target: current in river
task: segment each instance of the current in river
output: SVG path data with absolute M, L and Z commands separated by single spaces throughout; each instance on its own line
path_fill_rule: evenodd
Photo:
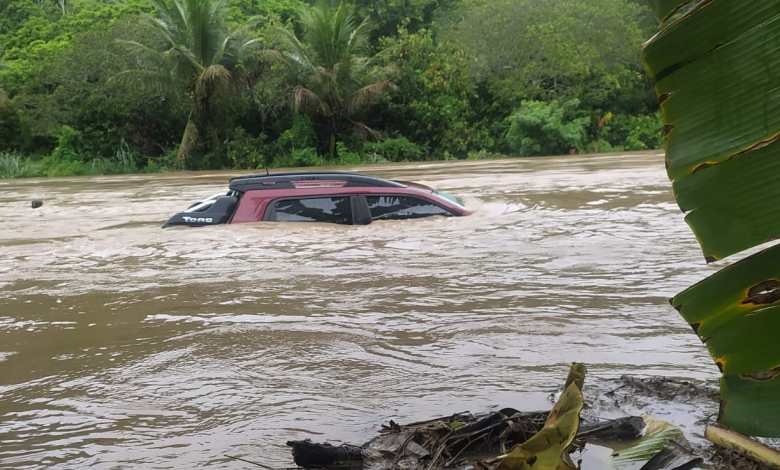
M 668 298 L 711 273 L 672 196 L 660 153 L 387 165 L 353 168 L 369 175 L 420 182 L 462 197 L 473 216 L 377 222 L 367 226 L 266 223 L 161 230 L 162 222 L 194 201 L 224 190 L 232 173 L 192 173 L 0 181 L 0 469 L 54 468 L 235 469 L 248 467 L 225 456 L 238 455 L 275 467 L 291 466 L 288 439 L 367 441 L 386 420 L 412 421 L 469 410 L 476 412 L 502 406 L 545 410 L 572 360 L 588 364 L 590 381 L 605 381 L 625 374 L 710 380 L 719 375 L 700 342 L 669 304 Z M 33 198 L 45 201 L 39 210 L 30 207 Z

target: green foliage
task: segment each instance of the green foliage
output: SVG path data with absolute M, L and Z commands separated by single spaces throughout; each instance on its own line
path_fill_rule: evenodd
M 581 151 L 592 154 L 606 153 L 624 150 L 626 150 L 622 147 L 617 147 L 612 145 L 609 141 L 602 139 L 597 139 L 587 143 Z
M 633 0 L 594 0 L 585 2 L 577 0 L 497 0 L 465 2 L 441 15 L 437 32 L 452 47 L 463 50 L 470 59 L 466 66 L 473 80 L 481 84 L 480 98 L 492 105 L 482 111 L 493 123 L 506 122 L 501 109 L 516 109 L 525 101 L 562 102 L 577 99 L 583 115 L 589 115 L 595 120 L 607 114 L 632 116 L 653 114 L 657 106 L 639 60 L 638 45 L 651 34 L 648 8 Z M 627 137 L 602 136 L 598 128 L 588 128 L 586 141 L 577 145 L 580 150 L 634 147 L 639 145 L 654 146 L 646 134 L 635 135 L 633 140 L 627 143 Z M 494 138 L 500 138 L 502 130 L 494 125 L 489 127 Z M 509 150 L 500 146 L 486 148 Z M 552 142 L 549 147 L 561 149 Z
M 50 156 L 53 161 L 68 162 L 77 162 L 88 159 L 83 150 L 83 136 L 81 132 L 69 126 L 65 125 L 60 128 L 57 137 L 57 145 Z
M 447 7 L 457 2 L 457 0 L 385 0 L 381 1 L 369 0 L 356 0 L 357 13 L 370 19 L 372 43 L 376 43 L 381 38 L 394 35 L 401 26 L 414 32 L 431 24 L 438 9 Z
M 136 41 L 124 42 L 135 53 L 141 65 L 135 69 L 131 69 L 140 80 L 154 80 L 162 86 L 172 85 L 185 91 L 191 100 L 189 115 L 176 158 L 181 164 L 185 164 L 190 154 L 205 137 L 209 139 L 212 150 L 220 144 L 219 123 L 223 122 L 225 103 L 237 84 L 247 84 L 239 76 L 245 71 L 244 60 L 249 49 L 257 44 L 257 40 L 243 37 L 240 31 L 231 31 L 226 23 L 227 10 L 222 0 L 150 0 L 155 8 L 155 16 L 147 18 L 164 40 L 165 46 L 159 49 Z
M 648 116 L 624 116 L 626 123 L 622 126 L 627 135 L 623 145 L 626 150 L 639 150 L 656 149 L 662 147 L 662 125 L 659 116 L 655 115 Z
M 301 167 L 323 165 L 323 160 L 317 153 L 316 149 L 309 147 L 305 147 L 303 148 L 297 148 L 288 154 L 274 158 L 272 166 L 275 167 Z
M 17 149 L 24 146 L 26 138 L 26 130 L 23 125 L 18 111 L 2 89 L 0 89 L 0 150 Z
M 583 116 L 579 108 L 579 101 L 574 99 L 564 102 L 553 101 L 549 102 L 533 101 L 523 101 L 519 110 L 509 117 L 510 125 L 506 135 L 510 151 L 523 156 L 552 155 L 574 153 L 583 149 L 586 143 L 587 131 L 590 121 L 589 116 Z
M 388 138 L 381 141 L 366 143 L 363 148 L 363 153 L 380 161 L 383 160 L 395 162 L 408 161 L 416 161 L 424 159 L 425 155 L 424 149 L 404 137 L 398 137 L 396 138 Z
M 675 198 L 709 263 L 741 253 L 742 259 L 675 296 L 672 303 L 707 348 L 722 374 L 718 420 L 722 425 L 740 433 L 766 437 L 780 437 L 780 348 L 776 347 L 780 326 L 780 245 L 776 244 L 760 252 L 755 248 L 780 238 L 780 215 L 777 210 L 780 199 L 780 111 L 777 106 L 777 80 L 772 72 L 780 65 L 776 41 L 767 49 L 767 39 L 780 35 L 780 3 L 757 0 L 734 2 L 689 2 L 675 1 L 654 1 L 660 21 L 659 30 L 644 46 L 644 59 L 659 97 L 664 125 L 670 130 L 665 137 L 667 174 L 673 184 Z
M 362 155 L 348 148 L 344 142 L 338 142 L 336 146 L 337 163 L 343 165 L 358 165 L 363 163 L 363 159 Z
M 336 155 L 336 141 L 349 134 L 372 135 L 378 134 L 361 120 L 362 115 L 380 98 L 394 86 L 391 82 L 381 77 L 381 70 L 373 67 L 372 58 L 362 55 L 368 46 L 367 21 L 359 22 L 348 4 L 342 1 L 336 6 L 322 0 L 314 7 L 301 10 L 300 19 L 304 34 L 298 35 L 287 27 L 278 30 L 281 37 L 281 56 L 297 78 L 293 103 L 296 111 L 305 113 L 319 126 L 320 148 L 329 152 L 332 158 Z
M 268 157 L 266 151 L 265 136 L 261 134 L 260 136 L 254 137 L 248 134 L 244 129 L 239 127 L 235 129 L 226 145 L 226 151 L 228 160 L 232 168 L 241 169 L 250 169 L 261 168 L 268 164 Z
M 443 18 L 441 32 L 444 39 L 464 48 L 472 58 L 471 72 L 481 78 L 495 82 L 495 86 L 508 89 L 500 91 L 528 99 L 546 99 L 570 96 L 589 84 L 582 81 L 607 76 L 613 87 L 634 79 L 643 80 L 640 67 L 638 45 L 650 34 L 641 30 L 640 20 L 647 10 L 633 0 L 549 0 L 541 2 L 534 0 L 494 0 L 466 2 Z
M 294 114 L 292 121 L 292 126 L 281 134 L 277 141 L 278 149 L 282 152 L 291 152 L 298 148 L 312 148 L 317 146 L 317 135 L 312 122 L 306 115 L 298 114 Z
M 278 20 L 287 21 L 296 17 L 298 12 L 302 8 L 306 7 L 306 2 L 302 0 L 232 0 L 227 4 L 228 12 L 228 19 L 235 24 L 240 24 L 244 23 L 252 18 L 259 17 L 266 21 L 271 21 Z
M 31 167 L 29 160 L 17 153 L 6 152 L 0 151 L 0 179 L 5 178 L 17 178 L 22 177 L 37 176 L 35 169 Z
M 389 38 L 381 42 L 386 51 L 382 56 L 388 66 L 393 66 L 396 71 L 395 82 L 403 92 L 393 97 L 387 104 L 385 119 L 401 134 L 431 150 L 432 154 L 438 158 L 465 157 L 468 151 L 475 148 L 490 147 L 492 138 L 487 130 L 480 122 L 480 116 L 484 114 L 478 100 L 476 85 L 469 75 L 467 67 L 468 58 L 462 51 L 438 45 L 431 30 L 422 30 L 414 33 L 402 28 L 396 38 Z
M 25 158 L 23 175 L 159 170 L 169 168 L 244 168 L 437 159 L 487 158 L 525 146 L 524 153 L 650 149 L 660 143 L 655 102 L 636 55 L 636 46 L 656 23 L 637 0 L 492 0 L 388 0 L 384 1 L 292 0 L 68 0 L 64 9 L 57 0 L 0 0 L 0 94 L 0 149 L 45 157 Z M 579 99 L 578 109 L 556 119 L 553 110 L 537 124 L 522 123 L 523 102 L 567 103 Z M 117 148 L 130 156 L 127 164 L 117 157 Z
M 11 95 L 15 95 L 19 90 L 28 86 L 29 81 L 40 75 L 45 75 L 49 64 L 72 46 L 74 38 L 79 34 L 103 29 L 109 27 L 118 19 L 148 10 L 150 5 L 148 0 L 128 0 L 120 2 L 106 2 L 91 0 L 70 1 L 67 14 L 63 14 L 56 2 L 40 2 L 33 0 L 14 0 L 0 3 L 0 28 L 0 43 L 5 48 L 3 60 L 7 67 L 0 69 L 0 82 Z

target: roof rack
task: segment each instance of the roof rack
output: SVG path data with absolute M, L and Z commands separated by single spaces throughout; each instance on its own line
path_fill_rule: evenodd
M 296 172 L 265 175 L 250 175 L 231 178 L 230 183 L 230 190 L 243 192 L 253 190 L 283 189 L 294 188 L 296 182 L 309 181 L 342 181 L 346 187 L 405 187 L 400 183 L 379 178 L 362 175 L 356 173 L 338 172 Z

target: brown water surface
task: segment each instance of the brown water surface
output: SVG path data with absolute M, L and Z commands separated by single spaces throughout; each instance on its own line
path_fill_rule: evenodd
M 704 380 L 718 376 L 704 349 L 666 299 L 706 274 L 702 256 L 672 198 L 660 155 L 573 157 L 362 167 L 369 174 L 422 182 L 464 197 L 474 216 L 377 223 L 365 227 L 265 223 L 192 229 L 159 229 L 165 219 L 194 201 L 225 189 L 228 174 L 184 174 L 0 181 L 0 468 L 247 468 L 224 454 L 241 455 L 274 466 L 290 465 L 286 439 L 321 438 L 363 442 L 387 419 L 413 420 L 465 410 L 480 411 L 497 405 L 528 409 L 549 407 L 545 396 L 557 388 L 571 360 L 585 361 L 596 384 L 624 374 L 676 376 Z M 46 201 L 39 210 L 29 208 L 34 197 Z

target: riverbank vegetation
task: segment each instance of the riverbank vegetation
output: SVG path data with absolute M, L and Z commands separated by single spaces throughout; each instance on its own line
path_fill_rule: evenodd
M 183 168 L 195 169 L 250 168 L 448 159 L 485 158 L 499 154 L 524 156 L 648 149 L 660 146 L 660 127 L 655 99 L 641 66 L 639 46 L 656 25 L 644 3 L 636 0 L 488 0 L 393 0 L 346 3 L 293 0 L 58 0 L 0 0 L 0 176 L 93 174 Z

